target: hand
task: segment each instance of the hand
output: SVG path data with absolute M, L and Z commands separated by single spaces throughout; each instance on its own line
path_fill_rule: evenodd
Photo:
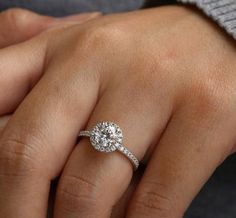
M 88 139 L 83 139 L 75 146 L 79 131 L 90 128 L 100 121 L 106 120 L 113 121 L 122 128 L 124 135 L 124 144 L 141 160 L 147 164 L 145 172 L 129 203 L 121 215 L 129 218 L 160 217 L 181 217 L 193 198 L 218 165 L 235 150 L 235 135 L 236 119 L 234 115 L 236 107 L 235 99 L 236 75 L 234 71 L 236 50 L 233 42 L 212 23 L 191 9 L 176 6 L 107 16 L 88 22 L 84 25 L 77 25 L 51 30 L 25 43 L 0 51 L 1 71 L 18 75 L 24 72 L 25 78 L 14 76 L 20 85 L 13 85 L 9 82 L 4 83 L 3 93 L 10 93 L 7 98 L 0 97 L 0 115 L 8 113 L 28 94 L 16 111 L 4 130 L 0 142 L 0 216 L 9 218 L 28 217 L 41 218 L 46 217 L 47 203 L 51 180 L 61 175 L 56 196 L 54 218 L 83 217 L 109 217 L 113 209 L 129 185 L 133 172 L 132 166 L 127 159 L 117 152 L 109 154 L 103 154 L 92 149 Z M 6 103 L 3 108 L 2 98 Z

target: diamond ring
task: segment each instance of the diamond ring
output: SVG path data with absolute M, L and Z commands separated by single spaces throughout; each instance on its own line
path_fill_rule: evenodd
M 79 137 L 85 136 L 90 138 L 90 141 L 93 147 L 97 150 L 101 152 L 104 152 L 109 153 L 117 150 L 118 151 L 124 155 L 130 160 L 133 165 L 135 170 L 137 169 L 139 165 L 139 161 L 133 153 L 122 144 L 123 138 L 123 136 L 122 131 L 118 125 L 112 122 L 100 122 L 90 131 L 81 131 L 79 135 Z

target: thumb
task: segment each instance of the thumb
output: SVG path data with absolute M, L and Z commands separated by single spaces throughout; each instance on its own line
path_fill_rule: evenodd
M 79 23 L 83 23 L 102 14 L 97 12 L 91 13 L 87 13 L 76 15 L 65 17 L 59 19 L 48 16 L 44 16 L 24 9 L 15 8 L 13 9 L 9 9 L 1 13 L 0 14 L 0 24 L 1 28 L 0 31 L 0 48 L 6 47 L 13 44 L 16 44 L 31 38 L 36 35 L 47 29 L 56 25 L 60 25 L 60 23 L 70 22 L 71 21 Z

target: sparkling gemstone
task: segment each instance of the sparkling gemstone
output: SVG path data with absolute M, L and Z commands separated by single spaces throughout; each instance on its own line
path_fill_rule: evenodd
M 99 123 L 92 129 L 90 139 L 91 143 L 94 147 L 96 149 L 103 152 L 111 152 L 116 150 L 122 143 L 122 141 L 123 137 L 122 132 L 119 126 L 112 122 L 103 122 Z

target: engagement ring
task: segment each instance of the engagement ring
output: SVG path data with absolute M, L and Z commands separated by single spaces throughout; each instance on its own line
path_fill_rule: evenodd
M 101 152 L 105 152 L 108 153 L 113 152 L 117 150 L 118 151 L 124 155 L 130 160 L 133 165 L 135 170 L 137 169 L 139 165 L 139 161 L 133 153 L 122 144 L 123 138 L 123 136 L 121 128 L 116 124 L 112 122 L 100 122 L 90 131 L 81 131 L 79 135 L 79 137 L 85 136 L 90 138 L 90 141 L 93 147 L 97 150 Z

